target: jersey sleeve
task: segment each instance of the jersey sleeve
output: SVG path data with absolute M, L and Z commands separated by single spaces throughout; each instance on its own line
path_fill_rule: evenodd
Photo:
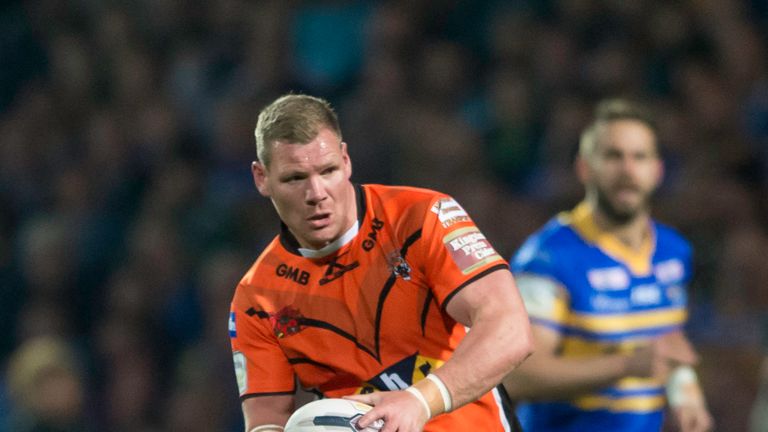
M 529 316 L 534 323 L 543 325 L 555 329 L 560 329 L 566 322 L 569 312 L 570 297 L 566 288 L 560 281 L 557 269 L 552 258 L 552 252 L 544 248 L 537 237 L 530 237 L 512 259 L 510 264 L 519 290 Z
M 451 197 L 443 196 L 436 198 L 426 213 L 422 229 L 424 271 L 435 297 L 442 308 L 446 307 L 448 301 L 465 286 L 493 271 L 507 269 L 508 265 L 474 223 L 464 209 Z
M 272 330 L 269 326 L 269 317 L 265 312 L 256 310 L 246 304 L 242 291 L 244 286 L 239 286 L 231 306 L 229 320 L 229 333 L 239 393 L 241 398 L 285 394 L 293 394 L 295 390 L 295 381 L 293 369 L 282 351 Z

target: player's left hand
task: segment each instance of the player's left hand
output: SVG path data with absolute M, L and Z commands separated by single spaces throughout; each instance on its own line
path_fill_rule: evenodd
M 385 422 L 381 432 L 421 432 L 428 419 L 428 415 L 422 403 L 413 395 L 405 391 L 385 391 L 360 395 L 346 396 L 344 398 L 375 406 L 358 421 L 358 425 L 361 429 L 370 425 L 375 421 L 381 419 Z
M 714 430 L 714 423 L 713 419 L 705 406 L 697 404 L 691 405 L 684 405 L 671 408 L 673 415 L 675 424 L 680 432 L 709 432 Z

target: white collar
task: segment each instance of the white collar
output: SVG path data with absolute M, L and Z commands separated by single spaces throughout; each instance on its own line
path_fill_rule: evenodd
M 343 246 L 350 242 L 357 234 L 359 230 L 358 221 L 355 221 L 351 228 L 336 240 L 319 249 L 298 248 L 298 252 L 304 257 L 309 258 L 321 258 L 330 254 L 338 250 Z

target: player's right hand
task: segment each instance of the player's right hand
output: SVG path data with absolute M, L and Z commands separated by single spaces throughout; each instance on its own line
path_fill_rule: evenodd
M 698 361 L 698 357 L 694 350 L 681 331 L 676 331 L 664 335 L 652 341 L 648 344 L 637 348 L 627 359 L 627 376 L 653 377 L 665 382 L 670 372 L 676 367 L 682 365 L 695 365 Z
M 361 395 L 345 396 L 344 398 L 372 405 L 374 408 L 368 412 L 356 424 L 362 429 L 380 419 L 384 421 L 384 426 L 380 432 L 421 432 L 429 418 L 424 406 L 415 396 L 405 391 L 384 391 Z

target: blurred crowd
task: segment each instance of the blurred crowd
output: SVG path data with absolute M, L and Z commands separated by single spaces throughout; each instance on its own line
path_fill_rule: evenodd
M 691 287 L 690 335 L 702 355 L 701 380 L 720 430 L 747 430 L 768 329 L 768 95 L 768 2 L 757 0 L 505 0 L 314 1 L 272 0 L 21 0 L 3 2 L 0 19 L 0 369 L 0 431 L 240 431 L 242 424 L 226 329 L 227 312 L 235 284 L 261 249 L 276 233 L 278 221 L 268 201 L 258 196 L 251 181 L 250 163 L 255 157 L 253 129 L 258 111 L 276 96 L 292 90 L 328 98 L 337 109 L 353 161 L 353 181 L 416 185 L 451 193 L 465 206 L 502 255 L 510 256 L 524 238 L 556 212 L 570 208 L 581 199 L 581 189 L 570 167 L 579 136 L 597 99 L 622 95 L 648 103 L 658 116 L 666 165 L 666 181 L 655 202 L 655 216 L 681 230 L 696 249 L 696 277 Z

